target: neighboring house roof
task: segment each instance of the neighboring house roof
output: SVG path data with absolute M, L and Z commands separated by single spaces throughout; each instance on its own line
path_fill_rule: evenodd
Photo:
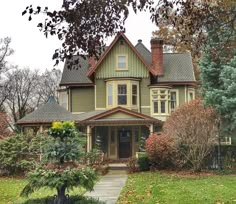
M 61 86 L 66 85 L 88 85 L 93 85 L 93 83 L 86 75 L 87 71 L 88 73 L 89 66 L 88 59 L 84 59 L 81 57 L 80 56 L 79 61 L 79 62 L 81 66 L 77 65 L 73 65 L 73 68 L 71 69 L 68 68 L 68 63 L 65 63 L 64 67 L 60 84 Z M 75 60 L 79 58 L 75 56 L 74 56 L 73 60 Z
M 47 103 L 43 105 L 31 113 L 27 115 L 18 121 L 17 124 L 33 124 L 46 123 L 50 123 L 54 121 L 59 121 L 74 120 L 74 116 L 68 111 L 57 103 L 54 97 L 50 97 Z

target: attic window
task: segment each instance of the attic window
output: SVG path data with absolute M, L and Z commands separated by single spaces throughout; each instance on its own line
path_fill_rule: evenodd
M 124 45 L 124 41 L 122 40 L 120 40 L 120 45 Z
M 120 70 L 126 70 L 127 68 L 127 56 L 125 55 L 118 55 L 117 58 L 117 69 Z

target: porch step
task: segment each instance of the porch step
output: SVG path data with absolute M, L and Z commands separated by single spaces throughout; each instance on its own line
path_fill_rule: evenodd
M 111 163 L 107 166 L 109 166 L 109 170 L 114 171 L 114 170 L 119 171 L 124 171 L 128 170 L 128 166 L 127 168 L 126 163 Z

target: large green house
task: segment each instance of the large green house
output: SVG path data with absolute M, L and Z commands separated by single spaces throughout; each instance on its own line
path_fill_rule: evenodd
M 69 70 L 66 63 L 64 68 L 59 91 L 59 104 L 70 112 L 69 120 L 73 119 L 76 123 L 87 136 L 87 151 L 89 151 L 95 146 L 96 138 L 100 137 L 102 149 L 110 159 L 124 159 L 135 155 L 135 152 L 139 151 L 140 141 L 140 137 L 148 137 L 149 134 L 160 130 L 162 124 L 178 106 L 195 98 L 195 88 L 196 82 L 194 74 L 191 55 L 189 52 L 185 53 L 163 53 L 163 40 L 156 38 L 151 39 L 151 52 L 146 48 L 140 39 L 135 47 L 123 33 L 119 33 L 97 61 L 93 58 L 84 59 L 80 59 L 80 66 L 76 69 Z M 23 126 L 32 125 L 32 118 L 27 121 L 23 119 L 19 122 Z M 38 119 L 36 123 L 42 128 L 50 125 L 51 121 L 41 123 Z
M 97 137 L 101 138 L 104 151 L 110 159 L 118 159 L 127 158 L 134 155 L 139 150 L 140 140 L 141 137 L 146 137 L 151 133 L 159 130 L 161 125 L 178 106 L 195 98 L 195 86 L 196 82 L 193 69 L 191 53 L 163 53 L 163 40 L 155 38 L 151 39 L 151 52 L 146 48 L 140 39 L 135 47 L 123 33 L 119 33 L 97 62 L 92 58 L 80 62 L 82 66 L 70 71 L 65 65 L 60 85 L 61 87 L 59 103 L 63 106 L 76 117 L 76 121 L 85 131 L 87 135 L 87 150 L 93 148 Z

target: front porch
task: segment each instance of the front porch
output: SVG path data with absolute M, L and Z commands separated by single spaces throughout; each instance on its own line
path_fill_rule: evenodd
M 139 151 L 142 139 L 140 138 L 147 138 L 149 134 L 153 132 L 153 126 L 141 125 L 121 125 L 119 126 L 98 126 L 94 127 L 88 126 L 87 129 L 87 151 L 92 151 L 90 150 L 97 147 L 99 141 L 101 150 L 104 152 L 106 158 L 112 161 L 122 160 L 126 160 L 131 157 L 134 157 L 137 151 Z

